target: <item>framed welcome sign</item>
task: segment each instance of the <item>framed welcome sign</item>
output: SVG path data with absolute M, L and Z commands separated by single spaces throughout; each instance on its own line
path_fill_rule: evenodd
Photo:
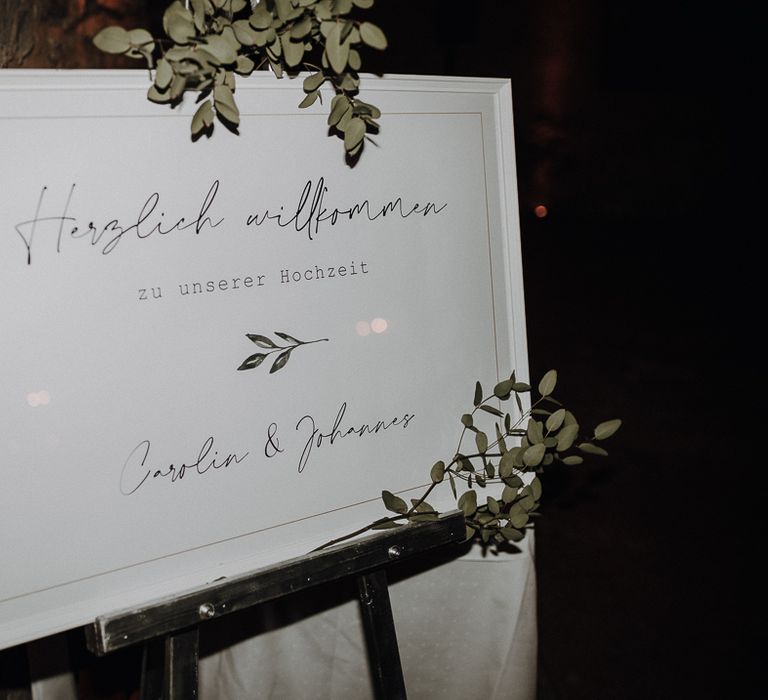
M 528 376 L 509 84 L 505 81 L 397 77 L 365 80 L 362 91 L 383 109 L 382 130 L 353 169 L 344 164 L 338 140 L 328 137 L 323 105 L 297 111 L 298 83 L 262 74 L 243 81 L 237 92 L 242 116 L 239 136 L 219 127 L 211 138 L 190 141 L 188 123 L 194 104 L 170 111 L 145 102 L 145 72 L 0 72 L 0 352 L 0 431 L 3 456 L 0 472 L 0 646 L 9 646 L 91 621 L 95 616 L 294 556 L 382 516 L 381 489 L 407 497 L 428 482 L 430 465 L 454 452 L 459 418 L 470 403 L 476 379 L 492 385 L 515 370 Z M 453 502 L 448 488 L 434 503 L 447 508 Z

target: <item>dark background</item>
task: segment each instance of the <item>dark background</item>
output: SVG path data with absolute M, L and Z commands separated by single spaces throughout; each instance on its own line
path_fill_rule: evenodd
M 472 2 L 380 0 L 365 15 L 387 31 L 389 51 L 364 55 L 365 69 L 391 73 L 509 77 L 513 86 L 531 375 L 535 379 L 552 366 L 560 372 L 559 395 L 587 425 L 620 416 L 625 424 L 609 445 L 610 456 L 575 468 L 545 473 L 544 515 L 537 523 L 541 700 L 767 697 L 761 666 L 766 653 L 762 572 L 758 573 L 763 496 L 757 354 L 752 340 L 763 322 L 757 287 L 758 196 L 749 164 L 756 156 L 753 97 L 758 90 L 749 79 L 758 24 L 749 18 L 695 2 L 629 3 L 592 0 L 479 0 Z M 107 22 L 141 25 L 160 3 L 133 1 L 35 1 L 19 21 L 18 4 L 2 13 L 17 16 L 17 25 L 0 25 L 0 65 L 99 67 L 106 63 L 88 47 L 87 38 Z M 61 18 L 44 17 L 57 4 Z M 548 210 L 542 219 L 533 213 L 540 204 Z

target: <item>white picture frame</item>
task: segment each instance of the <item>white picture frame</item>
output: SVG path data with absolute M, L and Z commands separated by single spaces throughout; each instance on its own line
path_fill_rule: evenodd
M 382 109 L 381 133 L 372 137 L 354 169 L 344 162 L 342 143 L 326 134 L 328 101 L 300 111 L 301 82 L 262 74 L 239 80 L 240 134 L 217 125 L 211 138 L 190 140 L 191 102 L 173 110 L 147 102 L 145 71 L 54 71 L 0 70 L 0 428 L 4 457 L 0 472 L 0 649 L 87 623 L 97 616 L 295 556 L 384 515 L 382 488 L 412 498 L 428 483 L 431 464 L 454 453 L 460 429 L 459 417 L 470 408 L 476 379 L 491 387 L 515 370 L 522 379 L 528 375 L 510 82 L 504 80 L 397 76 L 363 79 L 361 96 Z M 254 369 L 236 371 L 242 361 L 261 350 L 268 356 Z M 287 349 L 260 348 L 245 334 L 264 336 Z M 445 509 L 454 503 L 447 485 L 431 502 Z M 270 373 L 279 355 L 290 361 Z

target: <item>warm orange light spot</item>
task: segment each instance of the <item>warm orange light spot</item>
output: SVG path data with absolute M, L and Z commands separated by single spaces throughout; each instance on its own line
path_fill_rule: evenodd
M 388 323 L 385 319 L 381 318 L 375 318 L 371 323 L 371 328 L 374 333 L 380 334 L 385 332 L 388 327 Z
M 548 214 L 548 210 L 545 205 L 539 204 L 534 209 L 534 213 L 537 218 L 545 218 Z

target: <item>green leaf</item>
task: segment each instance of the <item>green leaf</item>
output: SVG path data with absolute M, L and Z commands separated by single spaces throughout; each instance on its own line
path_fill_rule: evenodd
M 211 35 L 205 38 L 204 48 L 222 65 L 228 65 L 235 62 L 237 58 L 237 52 L 227 40 L 222 35 Z
M 517 393 L 525 393 L 531 391 L 531 386 L 524 382 L 512 382 L 512 390 Z
M 484 404 L 478 407 L 481 410 L 497 417 L 503 417 L 503 412 L 493 406 L 486 404 Z
M 330 66 L 336 74 L 342 74 L 347 65 L 349 54 L 350 45 L 349 41 L 341 42 L 342 23 L 335 22 L 330 31 L 326 40 L 326 52 Z
M 401 524 L 387 520 L 383 520 L 372 525 L 371 530 L 378 530 L 391 529 L 401 527 Z
M 115 26 L 109 26 L 97 33 L 93 40 L 94 45 L 103 52 L 114 54 L 121 54 L 127 52 L 131 47 L 131 42 L 129 33 L 121 27 Z
M 595 428 L 594 435 L 597 440 L 603 440 L 612 436 L 621 427 L 622 423 L 621 419 L 615 419 L 607 421 L 601 423 Z
M 473 404 L 476 407 L 480 405 L 482 401 L 483 396 L 483 392 L 481 384 L 478 380 L 476 384 L 474 393 Z
M 523 461 L 526 466 L 531 467 L 536 467 L 542 462 L 546 449 L 543 444 L 539 443 L 530 446 L 523 454 Z
M 307 108 L 314 104 L 317 100 L 319 96 L 319 91 L 315 91 L 307 94 L 299 104 L 298 107 L 301 109 Z
M 538 477 L 534 477 L 530 484 L 531 494 L 536 501 L 540 500 L 542 493 L 542 485 L 540 480 Z
M 205 10 L 206 0 L 191 0 L 191 6 L 194 23 L 196 28 L 200 34 L 204 33 L 205 29 L 206 14 Z
M 266 354 L 258 353 L 250 356 L 236 369 L 241 370 L 249 370 L 259 366 L 264 360 L 267 356 Z
M 528 420 L 527 431 L 527 436 L 530 443 L 535 444 L 543 442 L 544 438 L 543 434 L 542 423 L 532 418 Z
M 311 92 L 315 91 L 322 85 L 325 80 L 325 76 L 323 72 L 319 71 L 306 77 L 303 82 L 303 88 L 305 92 Z
M 364 43 L 369 46 L 376 49 L 383 50 L 387 48 L 387 40 L 385 35 L 381 29 L 373 23 L 367 22 L 363 22 L 359 28 L 361 38 Z
M 487 452 L 488 446 L 488 440 L 487 436 L 484 432 L 480 431 L 476 433 L 475 438 L 477 449 L 479 453 L 483 454 Z
M 563 423 L 565 416 L 565 409 L 562 408 L 557 410 L 548 417 L 545 424 L 547 430 L 551 432 L 559 429 Z
M 349 99 L 345 94 L 339 94 L 333 97 L 331 104 L 331 110 L 327 122 L 329 126 L 333 126 L 337 125 L 345 114 L 352 111 Z
M 235 67 L 235 71 L 239 74 L 244 75 L 250 75 L 255 69 L 256 65 L 253 60 L 246 56 L 242 55 L 238 55 Z
M 356 6 L 362 9 L 368 9 L 373 6 L 375 0 L 352 0 L 352 3 Z
M 262 2 L 256 6 L 249 19 L 251 26 L 259 30 L 266 30 L 271 28 L 273 17 L 271 12 L 267 8 L 267 2 Z
M 227 121 L 235 125 L 239 125 L 239 111 L 235 103 L 231 89 L 225 85 L 217 85 L 214 89 L 214 100 L 217 113 Z
M 348 123 L 344 133 L 344 145 L 346 150 L 350 151 L 364 139 L 366 131 L 366 126 L 364 121 L 358 117 L 353 117 Z
M 459 499 L 457 505 L 463 512 L 466 518 L 472 516 L 477 510 L 477 493 L 472 490 L 465 492 Z
M 280 37 L 283 51 L 283 55 L 288 66 L 293 67 L 297 66 L 302 60 L 304 53 L 304 44 L 303 40 L 295 41 L 292 40 L 288 32 L 284 32 Z
M 601 456 L 608 456 L 608 452 L 603 448 L 588 442 L 584 442 L 577 446 L 580 451 L 584 453 L 589 454 Z
M 161 91 L 165 91 L 170 85 L 174 75 L 171 65 L 165 58 L 161 58 L 158 62 L 155 75 L 155 86 Z
M 350 68 L 355 71 L 359 71 L 362 65 L 362 61 L 360 53 L 354 48 L 350 48 L 349 56 L 348 61 Z
M 513 389 L 514 382 L 511 380 L 505 380 L 495 385 L 494 390 L 494 395 L 500 399 L 504 399 L 508 398 L 510 394 Z
M 572 466 L 578 465 L 584 462 L 584 459 L 581 457 L 576 455 L 572 455 L 566 457 L 562 459 L 562 462 L 567 465 Z
M 283 352 L 278 355 L 270 370 L 270 374 L 278 371 L 284 367 L 288 361 L 291 353 L 292 349 Z
M 562 452 L 568 450 L 573 444 L 578 435 L 579 427 L 577 423 L 566 425 L 561 429 L 557 435 L 557 451 Z
M 514 504 L 510 510 L 509 515 L 509 521 L 514 528 L 519 529 L 523 528 L 527 523 L 529 519 L 528 512 L 518 504 Z
M 306 15 L 298 22 L 293 25 L 290 31 L 291 38 L 298 40 L 302 40 L 312 31 L 312 22 L 310 16 Z
M 214 116 L 213 107 L 210 101 L 208 100 L 201 103 L 192 119 L 191 130 L 193 135 L 196 135 L 204 129 L 211 126 Z M 262 355 L 262 361 L 265 356 L 267 355 Z
M 168 7 L 165 12 L 163 18 L 163 26 L 166 33 L 176 44 L 186 44 L 197 35 L 192 14 L 177 0 Z
M 245 46 L 252 46 L 256 44 L 257 34 L 252 27 L 248 20 L 238 20 L 233 23 L 232 28 L 239 43 Z
M 498 501 L 489 495 L 486 499 L 487 506 L 490 513 L 497 516 L 500 512 L 500 507 Z
M 271 348 L 273 349 L 277 347 L 274 342 L 270 339 L 262 335 L 256 334 L 246 334 L 246 337 L 260 347 L 265 348 Z
M 400 514 L 405 514 L 408 509 L 406 502 L 402 499 L 395 495 L 390 491 L 384 490 L 381 495 L 385 508 L 390 511 Z
M 507 504 L 514 502 L 517 497 L 518 493 L 518 489 L 512 486 L 506 485 L 502 492 L 501 497 L 503 502 Z
M 446 464 L 442 461 L 438 461 L 432 466 L 430 473 L 431 481 L 434 483 L 439 483 L 444 480 L 445 470 Z
M 541 396 L 547 396 L 553 393 L 555 387 L 557 382 L 557 371 L 553 369 L 545 373 L 538 386 L 538 390 Z
M 502 536 L 509 540 L 514 542 L 518 542 L 524 539 L 524 532 L 514 528 L 510 527 L 505 527 L 500 530 Z
M 471 414 L 463 414 L 461 417 L 461 422 L 465 427 L 469 428 L 473 426 L 473 418 Z
M 505 478 L 512 476 L 514 472 L 514 459 L 515 453 L 512 451 L 508 451 L 501 458 L 499 466 L 499 473 L 500 477 Z

